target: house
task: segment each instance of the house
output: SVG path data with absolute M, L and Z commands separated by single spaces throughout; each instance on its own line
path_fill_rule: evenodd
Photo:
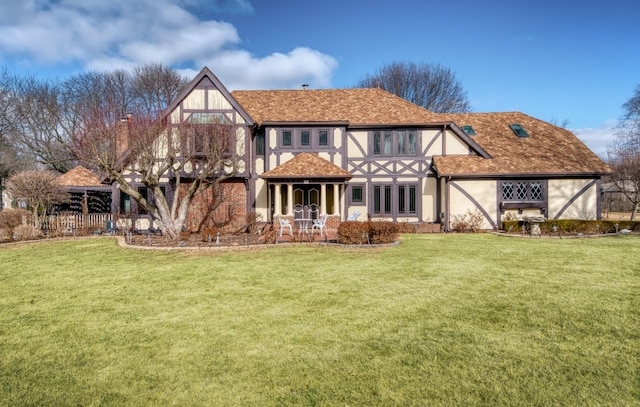
M 175 123 L 205 115 L 223 115 L 238 127 L 236 149 L 241 161 L 236 178 L 226 183 L 233 206 L 225 213 L 243 218 L 252 211 L 268 222 L 278 215 L 293 218 L 295 212 L 306 218 L 318 213 L 328 213 L 328 224 L 334 226 L 356 211 L 362 212 L 361 220 L 368 218 L 420 224 L 436 224 L 448 231 L 455 216 L 462 216 L 470 211 L 482 214 L 484 229 L 497 229 L 506 217 L 518 217 L 533 214 L 553 218 L 599 218 L 601 214 L 601 177 L 610 172 L 606 164 L 569 131 L 518 112 L 498 113 L 435 114 L 381 89 L 266 90 L 229 92 L 209 68 L 204 68 L 166 111 L 165 118 Z M 202 224 L 209 196 L 193 203 L 189 225 Z M 114 197 L 116 207 L 121 206 L 120 198 Z

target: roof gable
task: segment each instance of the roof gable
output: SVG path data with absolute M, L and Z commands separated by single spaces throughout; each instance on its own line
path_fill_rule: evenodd
M 290 160 L 261 175 L 261 178 L 343 178 L 345 179 L 353 177 L 350 173 L 346 171 L 325 159 L 321 158 L 317 154 L 309 153 L 300 153 Z
M 217 77 L 213 74 L 209 68 L 205 66 L 175 99 L 167 108 L 162 115 L 162 117 L 168 117 L 193 91 L 203 84 L 210 84 L 220 92 L 223 96 L 243 118 L 248 125 L 253 125 L 254 121 L 244 108 L 238 102 L 231 94 Z

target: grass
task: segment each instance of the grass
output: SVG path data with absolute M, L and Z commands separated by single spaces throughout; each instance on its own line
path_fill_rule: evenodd
M 65 406 L 92 405 L 266 406 L 559 405 L 600 406 L 640 405 L 640 237 L 624 236 L 595 239 L 513 239 L 489 235 L 434 235 L 404 235 L 401 246 L 382 249 L 348 249 L 302 246 L 238 252 L 156 252 L 121 249 L 109 238 L 40 243 L 0 248 L 0 405 Z

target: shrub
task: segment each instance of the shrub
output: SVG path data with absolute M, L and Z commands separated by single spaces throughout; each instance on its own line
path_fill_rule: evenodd
M 217 227 L 213 226 L 209 227 L 207 227 L 203 229 L 200 233 L 201 240 L 204 242 L 213 241 L 215 241 L 219 230 Z M 182 238 L 181 236 L 181 240 L 187 240 Z
M 566 234 L 576 234 L 581 233 L 585 234 L 608 233 L 616 233 L 616 223 L 618 226 L 617 231 L 624 229 L 640 232 L 640 222 L 636 221 L 616 221 L 565 219 L 549 219 L 539 224 L 541 233 L 545 235 Z M 502 221 L 502 229 L 510 233 L 521 233 L 523 225 L 525 228 L 525 233 L 529 233 L 528 222 L 521 220 Z
M 258 229 L 258 223 L 262 221 L 262 215 L 255 212 L 251 212 L 246 216 L 247 232 L 250 233 L 256 233 Z
M 385 221 L 376 221 L 374 222 L 369 222 L 369 233 L 371 244 L 384 244 L 391 243 L 397 240 L 398 236 L 399 227 L 397 223 Z
M 7 209 L 0 211 L 0 229 L 12 229 L 20 225 L 25 221 L 28 223 L 32 223 L 33 219 L 33 215 L 30 211 L 23 209 Z
M 370 244 L 369 231 L 369 222 L 346 221 L 339 224 L 337 231 L 337 237 L 339 243 L 346 244 Z
M 345 244 L 384 244 L 391 243 L 397 240 L 399 233 L 400 227 L 397 223 L 385 221 L 369 221 L 365 222 L 351 221 L 347 221 L 340 224 L 337 231 L 337 238 L 340 243 Z
M 476 209 L 473 213 L 469 209 L 465 214 L 461 215 L 455 215 L 452 217 L 451 226 L 452 231 L 457 232 L 465 232 L 469 231 L 474 233 L 478 232 L 481 228 L 483 223 L 484 217 L 481 212 Z
M 273 244 L 276 242 L 277 232 L 273 226 L 273 224 L 267 224 L 263 230 L 263 242 L 266 244 Z
M 20 241 L 37 239 L 42 237 L 42 233 L 39 229 L 32 225 L 20 225 L 13 228 L 13 232 L 15 239 Z
M 13 239 L 15 228 L 24 224 L 33 225 L 33 215 L 30 211 L 22 209 L 6 209 L 1 211 L 0 212 L 0 240 L 6 240 Z

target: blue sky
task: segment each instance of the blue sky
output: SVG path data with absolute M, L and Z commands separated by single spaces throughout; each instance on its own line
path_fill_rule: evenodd
M 569 121 L 568 127 L 598 154 L 605 153 L 623 104 L 640 82 L 640 4 L 627 0 L 552 0 L 449 1 L 407 0 L 385 1 L 287 0 L 26 0 L 14 2 L 0 0 L 0 64 L 13 72 L 63 78 L 76 71 L 128 68 L 148 62 L 163 62 L 191 77 L 207 64 L 229 89 L 299 88 L 305 82 L 313 88 L 352 87 L 366 75 L 391 62 L 439 63 L 451 69 L 468 93 L 474 112 L 519 111 L 546 121 Z

